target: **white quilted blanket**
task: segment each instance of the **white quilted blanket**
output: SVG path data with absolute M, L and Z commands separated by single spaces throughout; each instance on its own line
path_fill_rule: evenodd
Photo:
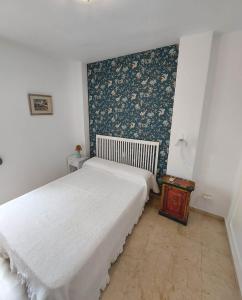
M 5 204 L 0 207 L 0 256 L 10 259 L 11 272 L 16 272 L 22 283 L 27 286 L 28 296 L 31 300 L 98 300 L 100 289 L 104 289 L 109 280 L 108 271 L 110 265 L 122 251 L 123 245 L 127 236 L 139 219 L 151 188 L 158 193 L 158 187 L 153 175 L 148 171 L 96 158 L 87 161 L 81 170 L 66 176 Z

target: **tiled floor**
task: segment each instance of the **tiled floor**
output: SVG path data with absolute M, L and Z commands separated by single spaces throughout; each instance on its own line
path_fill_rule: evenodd
M 103 293 L 101 299 L 104 300 L 234 300 L 241 299 L 240 296 L 226 234 L 225 226 L 223 222 L 211 217 L 195 212 L 190 212 L 189 223 L 186 227 L 157 214 L 157 199 L 154 197 L 147 206 L 137 226 L 135 226 L 133 233 L 128 239 L 125 246 L 125 250 L 112 267 L 110 271 L 111 282 Z

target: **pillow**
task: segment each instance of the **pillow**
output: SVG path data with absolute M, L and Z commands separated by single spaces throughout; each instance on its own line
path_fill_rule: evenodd
M 124 177 L 131 180 L 139 178 L 146 181 L 148 188 L 148 189 L 152 189 L 155 193 L 159 193 L 159 188 L 155 177 L 150 171 L 125 164 L 115 162 L 96 157 L 93 157 L 85 162 L 83 167 L 91 167 L 101 169 L 107 172 L 111 173 L 116 176 Z

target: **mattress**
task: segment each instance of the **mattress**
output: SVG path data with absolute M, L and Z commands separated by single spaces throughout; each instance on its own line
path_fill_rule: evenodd
M 122 251 L 127 235 L 131 233 L 133 226 L 137 223 L 149 194 L 149 189 L 159 192 L 154 176 L 149 171 L 96 158 L 92 158 L 85 163 L 83 168 L 5 204 L 0 207 L 0 256 L 5 259 L 9 259 L 11 272 L 17 274 L 18 279 L 27 289 L 28 298 L 32 300 L 96 300 L 109 281 L 108 269 Z

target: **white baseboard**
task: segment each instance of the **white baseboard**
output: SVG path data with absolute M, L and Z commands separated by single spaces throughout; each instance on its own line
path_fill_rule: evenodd
M 242 296 L 242 259 L 239 252 L 235 236 L 233 229 L 226 219 L 225 221 L 226 226 L 229 242 L 231 251 L 233 259 L 234 265 L 236 271 L 237 279 L 239 286 L 241 294 Z
M 190 206 L 190 210 L 191 210 L 201 213 L 201 214 L 209 216 L 217 219 L 223 221 L 225 220 L 225 218 L 221 216 L 215 214 L 204 210 L 196 207 L 194 206 Z

